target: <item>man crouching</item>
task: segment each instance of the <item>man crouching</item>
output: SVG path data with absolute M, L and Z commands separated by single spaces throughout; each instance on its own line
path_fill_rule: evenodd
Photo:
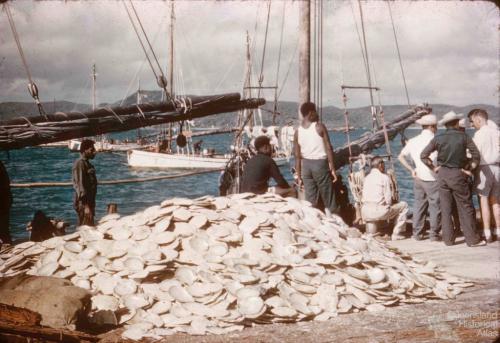
M 402 234 L 405 228 L 408 209 L 407 203 L 402 201 L 392 205 L 391 181 L 389 176 L 385 174 L 385 165 L 383 159 L 378 156 L 374 156 L 371 161 L 371 171 L 366 177 L 364 181 L 362 196 L 362 206 L 361 211 L 363 220 L 368 221 L 391 220 L 396 219 L 395 226 L 392 235 L 392 240 L 397 240 L 406 238 Z
M 263 194 L 267 192 L 269 179 L 272 178 L 276 181 L 275 193 L 284 197 L 289 196 L 295 196 L 295 192 L 284 178 L 281 173 L 276 163 L 271 157 L 272 151 L 272 147 L 270 143 L 270 139 L 266 136 L 260 136 L 255 139 L 254 144 L 257 154 L 248 160 L 244 168 L 242 179 L 242 183 L 241 192 L 251 192 L 257 194 Z

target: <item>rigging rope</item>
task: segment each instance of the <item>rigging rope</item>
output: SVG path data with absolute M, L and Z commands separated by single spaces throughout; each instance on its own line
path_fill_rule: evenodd
M 25 56 L 15 24 L 15 23 L 7 1 L 4 5 L 4 9 L 6 13 L 12 33 L 25 70 L 29 80 L 28 89 L 30 94 L 33 98 L 37 106 L 39 113 L 43 116 L 48 120 L 46 113 L 41 102 L 39 98 L 38 92 L 38 88 L 33 79 Z
M 275 125 L 276 113 L 277 115 L 278 109 L 278 93 L 279 79 L 279 75 L 281 60 L 282 47 L 284 30 L 286 2 L 285 1 L 283 2 L 282 17 L 281 29 L 280 36 L 280 41 L 279 45 L 278 58 L 276 76 L 275 88 L 274 97 L 274 104 L 273 113 L 272 124 Z
M 269 0 L 268 5 L 268 9 L 265 32 L 263 49 L 261 62 L 261 66 L 259 78 L 259 87 L 257 95 L 257 99 L 258 98 L 260 97 L 262 84 L 264 77 L 263 72 L 264 74 L 264 66 L 266 51 L 268 32 L 270 18 L 271 4 L 271 0 Z
M 148 61 L 152 71 L 156 79 L 159 86 L 168 94 L 167 88 L 167 82 L 164 74 L 151 44 L 148 38 L 141 21 L 138 15 L 132 2 L 129 0 L 131 7 L 135 14 L 137 20 L 140 26 L 144 36 L 147 42 L 159 69 L 159 76 L 156 72 L 152 62 L 142 39 L 136 25 L 133 20 L 132 16 L 126 4 L 125 0 L 122 1 L 130 21 L 133 27 L 137 37 L 144 52 Z
M 396 30 L 394 22 L 391 8 L 390 3 L 390 1 L 387 1 L 393 32 L 395 41 L 396 48 L 398 56 L 401 72 L 405 89 L 405 91 L 408 107 L 411 108 L 411 106 L 408 89 L 404 72 L 404 68 L 403 68 L 401 55 L 397 37 Z
M 378 126 L 374 103 L 372 86 L 370 68 L 369 58 L 366 38 L 366 34 L 364 26 L 364 21 L 361 0 L 358 0 L 360 16 L 363 41 L 364 49 L 365 53 L 365 57 L 367 76 L 369 90 L 371 107 L 372 121 L 372 131 L 375 131 L 377 125 Z

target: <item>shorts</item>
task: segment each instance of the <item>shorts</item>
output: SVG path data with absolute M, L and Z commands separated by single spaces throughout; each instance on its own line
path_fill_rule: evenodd
M 477 193 L 481 196 L 492 196 L 500 199 L 500 165 L 481 165 L 476 172 L 475 179 L 475 189 Z

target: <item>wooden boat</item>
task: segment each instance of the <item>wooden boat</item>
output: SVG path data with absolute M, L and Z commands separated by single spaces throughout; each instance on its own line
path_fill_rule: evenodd
M 231 156 L 230 154 L 221 155 L 221 154 L 196 154 L 188 153 L 184 154 L 180 153 L 168 153 L 154 152 L 142 150 L 131 150 L 127 152 L 127 159 L 128 165 L 132 167 L 154 168 L 193 169 L 224 169 Z M 285 156 L 273 158 L 279 167 L 287 164 L 289 159 Z

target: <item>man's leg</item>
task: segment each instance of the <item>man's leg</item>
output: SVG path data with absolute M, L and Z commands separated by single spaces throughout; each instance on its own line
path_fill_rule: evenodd
M 403 234 L 405 231 L 406 222 L 408 209 L 408 204 L 403 201 L 398 203 L 391 206 L 388 214 L 387 215 L 387 219 L 391 220 L 396 218 L 396 222 L 393 231 L 392 236 L 392 240 L 395 240 L 404 238 Z
M 439 197 L 439 186 L 437 180 L 432 182 L 426 182 L 426 191 L 428 203 L 429 216 L 430 228 L 430 240 L 438 240 L 441 227 L 441 213 Z
M 496 224 L 495 234 L 497 240 L 500 240 L 500 205 L 499 198 L 492 196 L 491 198 L 490 196 L 490 201 L 492 209 L 495 224 Z
M 413 229 L 412 238 L 419 240 L 423 238 L 424 230 L 425 219 L 428 207 L 428 202 L 426 198 L 426 194 L 423 183 L 425 182 L 415 178 L 414 183 L 414 193 L 413 216 Z
M 489 197 L 487 196 L 479 195 L 480 201 L 480 207 L 482 219 L 483 227 L 483 231 L 484 237 L 488 242 L 492 242 L 491 227 L 491 217 L 490 204 Z
M 10 214 L 8 211 L 0 213 L 0 237 L 1 243 L 0 241 L 0 246 L 3 244 L 10 244 L 12 243 L 9 226 Z
M 451 191 L 447 183 L 447 177 L 449 173 L 449 169 L 442 167 L 438 173 L 439 195 L 439 199 L 441 210 L 441 222 L 442 236 L 443 240 L 446 245 L 453 245 L 455 240 L 454 227 L 452 222 L 452 218 L 453 198 Z
M 85 216 L 84 211 L 84 207 L 82 203 L 81 202 L 77 202 L 74 206 L 74 208 L 77 214 L 77 226 L 85 225 L 84 224 L 84 220 Z
M 459 215 L 461 227 L 467 245 L 471 246 L 480 242 L 480 238 L 476 231 L 475 211 L 472 205 L 470 187 L 469 189 L 466 175 L 459 169 L 451 169 L 448 173 L 447 180 L 451 190 L 454 199 L 455 199 Z
M 496 229 L 495 230 L 496 239 L 500 241 L 500 166 L 491 166 L 493 174 L 493 186 L 492 191 L 490 195 L 490 202 L 492 209 L 495 225 Z
M 479 167 L 478 173 L 476 173 L 476 178 L 475 187 L 476 191 L 479 196 L 479 201 L 482 220 L 484 237 L 488 242 L 492 242 L 491 223 L 490 196 L 493 190 L 494 177 L 493 172 L 489 165 L 484 165 Z
M 318 201 L 318 188 L 313 178 L 312 170 L 313 166 L 313 162 L 309 160 L 302 160 L 302 167 L 301 176 L 304 184 L 305 196 L 306 200 L 310 202 L 316 208 Z
M 327 209 L 332 213 L 337 213 L 337 206 L 333 187 L 332 178 L 329 169 L 327 161 L 318 161 L 318 168 L 313 171 L 313 177 L 315 181 L 318 188 L 319 194 L 321 197 L 326 210 Z

